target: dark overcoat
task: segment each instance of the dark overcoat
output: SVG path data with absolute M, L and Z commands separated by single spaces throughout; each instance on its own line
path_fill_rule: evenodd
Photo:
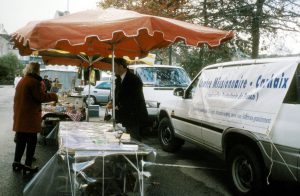
M 47 93 L 42 89 L 44 89 L 42 81 L 42 78 L 38 75 L 33 74 L 29 74 L 22 78 L 18 84 L 16 88 L 14 99 L 14 103 L 13 110 L 14 108 L 13 123 L 13 131 L 17 132 L 36 133 L 41 132 L 41 103 L 45 102 L 56 101 L 57 103 L 57 95 L 54 93 Z
M 120 77 L 117 77 L 116 86 L 116 106 L 119 108 L 116 111 L 116 121 L 121 122 L 123 126 L 141 125 L 148 120 L 148 115 L 147 111 L 144 97 L 143 92 L 143 84 L 139 77 L 127 70 L 127 72 L 122 82 Z

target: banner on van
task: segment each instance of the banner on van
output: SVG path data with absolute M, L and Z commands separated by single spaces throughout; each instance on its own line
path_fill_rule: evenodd
M 193 105 L 189 112 L 190 117 L 211 122 L 253 131 L 258 133 L 269 134 L 275 121 L 281 105 L 293 78 L 297 66 L 296 62 L 284 65 L 280 63 L 250 65 L 246 66 L 236 66 L 204 70 L 199 78 L 198 84 L 193 97 Z

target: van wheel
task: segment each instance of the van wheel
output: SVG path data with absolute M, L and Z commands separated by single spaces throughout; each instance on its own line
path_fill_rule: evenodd
M 84 102 L 85 102 L 87 106 L 90 105 L 95 105 L 96 104 L 96 100 L 95 97 L 91 96 L 88 98 L 88 96 L 84 98 Z
M 158 128 L 158 135 L 161 146 L 163 150 L 169 152 L 173 152 L 178 151 L 181 147 L 183 145 L 184 141 L 175 137 L 174 132 L 174 130 L 169 119 L 166 117 L 160 121 Z
M 264 173 L 263 169 L 262 164 L 258 156 L 253 149 L 246 145 L 238 145 L 233 147 L 230 151 L 228 155 L 227 162 L 229 168 L 230 176 L 232 183 L 234 191 L 239 195 L 243 196 L 250 195 L 257 195 L 261 194 L 265 186 L 264 181 Z

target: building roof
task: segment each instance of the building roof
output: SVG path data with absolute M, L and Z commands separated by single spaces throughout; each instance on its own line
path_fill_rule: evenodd
M 8 41 L 9 43 L 10 39 L 10 35 L 6 34 L 0 34 L 0 38 L 1 37 Z
M 9 43 L 10 37 L 10 36 L 5 29 L 3 24 L 0 24 L 0 37 L 1 37 L 8 41 Z

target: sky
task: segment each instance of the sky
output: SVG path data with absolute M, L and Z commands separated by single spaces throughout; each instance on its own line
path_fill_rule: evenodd
M 62 11 L 66 11 L 69 4 L 69 9 L 70 13 L 92 9 L 96 9 L 96 2 L 101 0 L 0 0 L 0 24 L 3 24 L 6 31 L 11 34 L 31 21 L 40 20 L 50 19 L 54 18 L 54 16 L 57 10 Z M 274 42 L 277 44 L 272 44 L 269 50 L 264 52 L 271 54 L 275 54 L 279 51 L 284 53 L 295 54 L 300 54 L 300 33 L 292 35 L 292 34 L 281 36 L 285 39 L 280 38 L 280 39 Z
M 0 0 L 0 24 L 3 24 L 6 31 L 10 34 L 22 27 L 26 25 L 29 21 L 49 19 L 53 19 L 57 10 L 62 11 L 66 11 L 68 8 L 68 1 L 69 3 L 69 9 L 70 13 L 92 9 L 96 9 L 96 3 L 100 0 Z

